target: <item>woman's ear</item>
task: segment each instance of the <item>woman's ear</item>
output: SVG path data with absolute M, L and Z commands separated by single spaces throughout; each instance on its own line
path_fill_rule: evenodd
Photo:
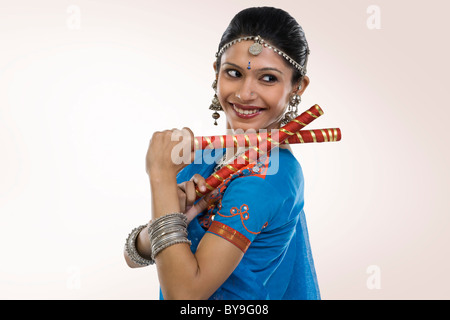
M 216 74 L 217 74 L 218 70 L 217 69 L 217 61 L 216 59 L 213 63 L 213 67 Z
M 302 77 L 299 84 L 299 87 L 296 88 L 299 88 L 295 93 L 301 96 L 307 87 L 309 85 L 310 81 L 309 77 L 305 75 L 305 76 Z

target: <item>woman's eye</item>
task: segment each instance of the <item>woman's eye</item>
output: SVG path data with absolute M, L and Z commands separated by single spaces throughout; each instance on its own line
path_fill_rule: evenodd
M 264 75 L 262 78 L 263 81 L 268 82 L 276 82 L 277 80 L 277 78 L 275 76 L 271 75 Z
M 236 70 L 230 69 L 228 70 L 227 71 L 228 75 L 232 76 L 230 77 L 234 77 L 236 78 L 241 76 L 240 72 Z

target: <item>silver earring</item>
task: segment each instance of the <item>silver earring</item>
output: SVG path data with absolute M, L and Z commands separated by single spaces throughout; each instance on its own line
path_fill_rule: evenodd
M 214 125 L 217 125 L 217 119 L 220 118 L 220 114 L 216 111 L 223 111 L 223 110 L 222 106 L 221 106 L 217 96 L 217 80 L 214 80 L 212 86 L 213 90 L 214 88 L 215 93 L 210 106 L 209 109 L 215 111 L 212 115 L 212 117 L 214 120 Z
M 282 126 L 286 125 L 288 123 L 294 119 L 298 116 L 298 105 L 300 104 L 301 100 L 301 96 L 297 94 L 294 94 L 290 99 L 288 107 L 288 111 L 285 114 L 281 122 Z

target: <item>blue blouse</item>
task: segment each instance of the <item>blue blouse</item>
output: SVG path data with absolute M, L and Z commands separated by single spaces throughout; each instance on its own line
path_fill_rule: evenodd
M 210 298 L 223 300 L 242 299 L 270 300 L 283 299 L 321 299 L 311 251 L 304 211 L 304 181 L 301 166 L 289 150 L 274 148 L 268 157 L 263 157 L 256 163 L 236 172 L 222 183 L 216 196 L 216 202 L 191 222 L 188 228 L 188 237 L 192 242 L 191 249 L 194 254 L 200 241 L 206 232 L 212 233 L 233 243 L 245 253 L 242 260 L 230 276 Z M 208 150 L 198 150 L 194 163 L 187 166 L 177 175 L 177 183 L 189 180 L 196 172 L 206 178 L 211 175 L 218 159 L 223 156 L 225 149 Z

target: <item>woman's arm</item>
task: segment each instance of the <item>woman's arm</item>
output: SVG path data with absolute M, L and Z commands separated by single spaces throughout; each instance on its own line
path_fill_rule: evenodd
M 198 247 L 195 256 L 191 251 L 188 244 L 177 244 L 164 249 L 155 259 L 162 292 L 165 299 L 206 299 L 210 297 L 230 275 L 239 263 L 243 255 L 242 251 L 229 242 L 215 235 L 207 233 L 202 239 Z M 155 218 L 167 213 L 178 212 L 179 205 L 178 201 L 174 202 L 176 195 L 176 182 L 172 179 L 160 178 L 151 178 L 151 184 L 153 211 L 153 215 Z
M 178 198 L 181 209 L 181 212 L 185 213 L 188 219 L 188 223 L 200 213 L 204 211 L 208 206 L 210 198 L 216 191 L 207 194 L 195 204 L 196 198 L 196 186 L 203 192 L 207 191 L 205 178 L 198 174 L 195 174 L 190 180 L 181 183 L 177 185 Z M 139 255 L 143 258 L 149 260 L 151 259 L 151 243 L 148 231 L 148 225 L 142 229 L 136 238 L 135 247 Z M 124 252 L 124 257 L 128 266 L 132 268 L 138 268 L 143 267 L 146 265 L 137 264 L 130 258 L 125 247 Z
M 165 299 L 208 299 L 230 275 L 239 263 L 243 256 L 243 252 L 228 241 L 216 235 L 208 233 L 200 241 L 195 256 L 191 251 L 188 244 L 183 243 L 173 245 L 161 251 L 155 258 L 161 289 Z M 181 208 L 177 192 L 176 173 L 184 166 L 175 164 L 171 157 L 171 152 L 175 144 L 171 138 L 172 131 L 164 131 L 153 135 L 147 155 L 147 172 L 150 178 L 152 206 L 152 219 L 156 219 L 166 214 L 180 212 Z M 187 129 L 190 137 L 194 138 L 192 132 Z M 185 135 L 187 131 L 183 130 Z

